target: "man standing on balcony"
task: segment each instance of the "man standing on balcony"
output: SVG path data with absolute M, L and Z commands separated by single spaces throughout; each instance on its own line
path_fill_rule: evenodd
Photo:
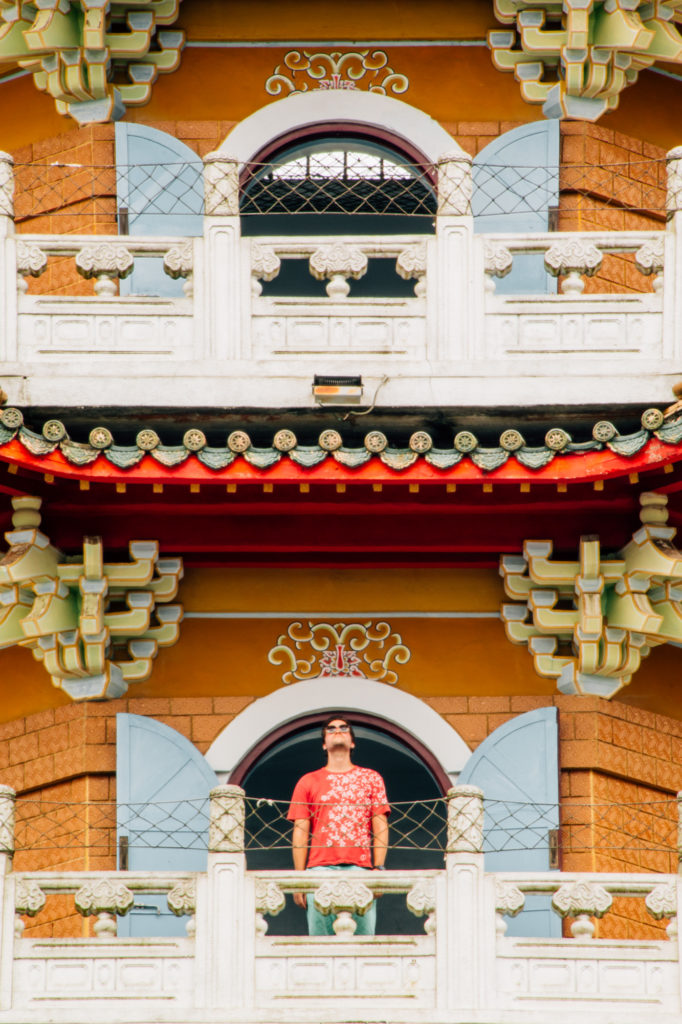
M 296 784 L 287 817 L 294 822 L 292 842 L 294 869 L 299 870 L 383 870 L 388 844 L 388 815 L 390 811 L 383 779 L 376 771 L 354 765 L 351 760 L 351 752 L 355 746 L 353 728 L 344 715 L 336 714 L 327 720 L 322 727 L 323 750 L 327 753 L 327 766 L 306 774 Z M 309 935 L 333 935 L 333 915 L 324 916 L 315 908 L 312 894 L 294 893 L 294 902 L 307 910 Z M 363 916 L 353 915 L 357 925 L 356 935 L 374 935 L 376 922 L 376 900 Z

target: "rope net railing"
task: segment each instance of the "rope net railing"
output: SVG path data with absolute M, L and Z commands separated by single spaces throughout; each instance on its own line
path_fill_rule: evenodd
M 546 850 L 552 841 L 564 854 L 595 852 L 628 862 L 641 853 L 678 856 L 678 811 L 676 799 L 636 803 L 587 803 L 537 804 L 484 799 L 484 852 L 495 853 Z M 53 802 L 28 797 L 17 800 L 15 838 L 17 852 L 87 851 L 102 856 L 115 855 L 117 836 L 126 836 L 128 850 L 206 850 L 208 845 L 209 799 L 117 804 L 112 801 L 84 803 Z M 443 798 L 392 803 L 389 819 L 389 850 L 444 853 L 447 845 L 448 802 Z M 290 851 L 292 842 L 292 822 L 287 819 L 289 800 L 247 797 L 245 801 L 244 847 L 246 851 Z M 336 810 L 343 831 L 345 821 L 370 820 L 373 807 L 344 802 Z M 344 846 L 354 845 L 351 828 Z
M 334 153 L 280 163 L 249 164 L 234 171 L 220 170 L 233 164 L 211 165 L 212 183 L 228 203 L 238 203 L 242 217 L 304 214 L 433 217 L 437 209 L 438 167 L 383 161 L 330 160 Z M 146 233 L 135 226 L 139 218 L 172 218 L 177 222 L 169 234 L 198 233 L 191 221 L 204 213 L 203 165 L 198 161 L 159 164 L 95 165 L 56 162 L 15 164 L 15 218 L 21 223 L 38 218 L 56 218 L 48 230 L 60 232 L 60 218 L 77 218 L 76 222 L 102 218 L 112 232 Z M 609 217 L 596 217 L 606 210 L 616 210 L 662 221 L 666 210 L 666 160 L 643 160 L 614 164 L 574 164 L 535 166 L 477 163 L 472 168 L 472 206 L 475 217 L 499 217 L 499 224 L 488 230 L 517 230 L 513 218 L 521 214 L 541 214 L 558 207 L 562 214 L 596 215 L 592 226 L 588 217 L 584 227 L 610 228 Z M 443 184 L 444 195 L 453 185 Z

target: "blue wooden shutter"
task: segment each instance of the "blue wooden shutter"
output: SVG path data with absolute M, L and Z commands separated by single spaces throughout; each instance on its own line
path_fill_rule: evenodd
M 115 128 L 117 179 L 117 209 L 120 227 L 124 220 L 121 213 L 127 213 L 130 235 L 200 236 L 203 229 L 203 163 L 196 153 L 183 143 L 163 132 L 141 124 L 117 122 Z M 175 281 L 164 273 L 161 260 L 137 257 L 133 275 L 121 282 L 121 294 L 138 294 L 168 296 L 182 296 L 182 280 Z
M 555 708 L 544 708 L 523 714 L 502 725 L 483 741 L 466 764 L 457 782 L 481 787 L 487 801 L 493 801 L 486 816 L 484 848 L 486 869 L 490 871 L 549 871 L 549 832 L 559 828 L 558 739 L 557 712 Z M 527 896 L 525 910 L 516 918 L 508 920 L 508 935 L 560 937 L 561 921 L 551 909 L 549 897 Z
M 131 714 L 117 714 L 117 838 L 119 850 L 122 836 L 127 838 L 129 854 L 128 869 L 142 871 L 167 870 L 201 871 L 206 869 L 207 857 L 209 791 L 219 781 L 199 751 L 177 731 L 150 718 Z M 119 920 L 119 935 L 181 935 L 185 933 L 185 920 L 173 916 L 168 910 L 165 897 L 144 896 L 139 901 L 146 906 Z
M 560 146 L 559 121 L 550 120 L 522 126 L 505 133 L 486 146 L 473 160 L 473 193 L 472 206 L 476 233 L 515 232 L 544 232 L 549 230 L 549 208 L 559 206 L 559 158 Z M 515 255 L 513 271 L 505 278 L 495 280 L 497 294 L 531 294 L 556 292 L 556 279 L 546 273 L 542 255 Z

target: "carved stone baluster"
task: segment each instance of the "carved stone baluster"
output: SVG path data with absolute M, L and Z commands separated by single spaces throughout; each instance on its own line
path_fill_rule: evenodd
M 276 916 L 284 909 L 286 901 L 285 895 L 275 882 L 264 879 L 257 879 L 255 886 L 256 920 L 256 932 L 257 936 L 264 936 L 269 928 L 264 915 Z
M 116 915 L 125 916 L 130 910 L 134 903 L 134 893 L 122 883 L 112 882 L 108 879 L 102 879 L 88 882 L 77 891 L 74 898 L 75 905 L 78 912 L 84 916 L 97 915 L 97 920 L 94 925 L 93 929 L 97 937 L 103 939 L 113 938 L 116 934 Z
M 668 937 L 673 941 L 678 937 L 678 924 L 677 919 L 678 911 L 676 886 L 669 884 L 662 884 L 654 887 L 645 898 L 645 905 L 649 913 L 657 920 L 669 917 L 670 921 L 666 929 Z
M 115 280 L 126 278 L 132 272 L 134 265 L 134 259 L 132 254 L 123 244 L 104 242 L 86 246 L 77 254 L 75 261 L 78 272 L 86 279 L 96 278 L 94 289 L 96 296 L 109 297 L 116 295 L 116 289 Z
M 425 933 L 430 935 L 436 933 L 436 884 L 433 878 L 418 880 L 406 896 L 406 904 L 409 911 L 417 917 L 427 916 L 424 926 Z
M 251 246 L 251 290 L 253 298 L 262 295 L 262 288 L 261 281 L 269 282 L 279 275 L 281 265 L 281 261 L 272 247 L 253 242 Z
M 209 852 L 243 853 L 244 849 L 245 810 L 244 791 L 241 787 L 233 785 L 223 785 L 212 788 L 210 795 Z
M 602 252 L 592 243 L 582 239 L 569 238 L 557 241 L 546 251 L 544 260 L 547 270 L 554 276 L 566 276 L 560 288 L 562 293 L 569 296 L 578 296 L 583 292 L 585 285 L 581 275 L 592 276 L 598 271 L 602 262 Z
M 19 293 L 25 294 L 28 290 L 28 277 L 38 277 L 46 270 L 48 258 L 47 254 L 36 245 L 17 240 L 16 246 L 17 278 L 17 289 Z
M 682 211 L 682 146 L 678 146 L 670 150 L 666 155 L 667 184 L 666 199 L 666 209 L 671 216 L 678 212 Z
M 471 205 L 473 185 L 472 180 L 472 158 L 462 150 L 444 154 L 438 159 L 438 176 L 437 183 L 438 205 L 438 216 L 466 216 L 471 215 Z
M 450 789 L 447 794 L 448 808 L 447 835 L 447 853 L 483 853 L 483 826 L 484 820 L 483 793 L 477 786 L 462 785 Z
M 173 279 L 184 278 L 183 291 L 187 298 L 193 298 L 193 244 L 190 240 L 181 245 L 175 246 L 168 250 L 164 257 L 163 264 L 165 273 Z
M 44 908 L 46 901 L 46 895 L 36 881 L 21 879 L 15 885 L 15 938 L 22 938 L 25 925 L 21 915 L 34 917 Z
M 350 937 L 355 933 L 357 925 L 353 918 L 354 914 L 363 916 L 373 903 L 373 893 L 363 882 L 346 879 L 341 879 L 337 881 L 324 883 L 314 892 L 314 902 L 317 909 L 324 915 L 335 914 L 336 918 L 333 923 L 333 929 L 336 935 L 343 937 Z
M 562 918 L 570 916 L 576 919 L 570 924 L 572 937 L 583 939 L 593 939 L 595 927 L 590 917 L 602 918 L 612 906 L 612 898 L 609 892 L 601 885 L 587 881 L 581 881 L 574 883 L 565 883 L 556 891 L 552 899 L 552 904 Z
M 366 273 L 368 266 L 368 259 L 359 247 L 339 242 L 321 246 L 310 256 L 309 265 L 311 274 L 318 280 L 330 279 L 326 289 L 327 295 L 335 301 L 345 300 L 350 291 L 349 278 L 358 279 Z
M 495 292 L 495 283 L 493 279 L 506 277 L 511 272 L 513 265 L 513 256 L 509 249 L 501 244 L 495 244 L 489 241 L 484 241 L 484 250 L 485 290 L 491 294 Z
M 230 157 L 217 152 L 208 153 L 203 159 L 204 165 L 204 188 L 205 216 L 239 216 L 239 166 L 237 161 Z
M 406 280 L 416 278 L 416 283 L 414 287 L 415 296 L 422 299 L 426 294 L 427 250 L 424 243 L 404 249 L 399 255 L 396 261 L 396 270 L 400 277 Z
M 504 917 L 515 917 L 522 911 L 525 904 L 525 895 L 519 888 L 513 885 L 496 880 L 495 887 L 496 933 L 499 938 L 504 936 L 508 927 Z
M 641 246 L 635 254 L 635 264 L 643 275 L 654 275 L 653 289 L 656 294 L 662 294 L 664 283 L 663 273 L 664 267 L 664 237 L 662 233 L 661 236 Z
M 8 152 L 0 151 L 0 215 L 9 218 L 14 218 L 14 162 L 12 157 Z
M 172 913 L 178 917 L 187 916 L 186 933 L 188 937 L 193 938 L 196 933 L 196 882 L 192 880 L 187 880 L 177 884 L 167 893 L 167 904 Z

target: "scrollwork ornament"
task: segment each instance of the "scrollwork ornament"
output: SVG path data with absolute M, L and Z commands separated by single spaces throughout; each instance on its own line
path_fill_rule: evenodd
M 240 454 L 248 450 L 251 446 L 251 440 L 248 434 L 243 431 L 232 431 L 227 439 L 227 446 L 229 450 L 236 454 Z
M 322 432 L 319 437 L 318 442 L 319 446 L 325 451 L 332 452 L 340 449 L 343 445 L 343 440 L 340 433 L 337 430 L 329 429 Z
M 176 916 L 190 916 L 194 914 L 196 910 L 196 881 L 192 879 L 183 881 L 174 886 L 167 894 L 167 904 L 172 913 Z
M 103 242 L 83 247 L 76 256 L 75 264 L 79 273 L 86 279 L 96 278 L 95 294 L 99 296 L 110 297 L 116 294 L 115 280 L 127 278 L 134 268 L 134 256 L 123 244 Z
M 363 882 L 347 879 L 341 879 L 322 883 L 314 893 L 314 902 L 317 909 L 326 916 L 332 913 L 346 912 L 363 916 L 372 904 L 374 898 L 371 890 Z
M 281 268 L 281 261 L 273 247 L 254 242 L 251 246 L 251 266 L 252 294 L 257 297 L 262 293 L 261 281 L 272 282 L 278 275 Z
M 388 622 L 370 623 L 313 623 L 291 622 L 286 633 L 278 637 L 277 643 L 269 652 L 268 659 L 271 664 L 286 666 L 281 680 L 286 684 L 313 678 L 368 678 L 394 685 L 399 677 L 393 666 L 406 664 L 412 655 L 399 634 L 392 631 Z
M 676 887 L 671 884 L 662 884 L 654 887 L 647 895 L 645 899 L 645 905 L 649 913 L 657 920 L 669 918 L 670 922 L 666 929 L 668 936 L 672 939 L 677 937 L 678 926 L 677 921 L 678 908 Z
M 189 241 L 181 245 L 174 246 L 167 251 L 164 257 L 163 263 L 165 272 L 173 279 L 183 278 L 189 276 L 193 271 L 193 243 Z
M 17 286 L 20 292 L 26 292 L 28 287 L 26 277 L 38 278 L 47 268 L 48 256 L 38 245 L 18 240 L 16 246 Z
M 571 926 L 571 932 L 574 937 L 590 939 L 594 934 L 594 924 L 590 921 L 591 917 L 601 918 L 610 910 L 612 903 L 612 898 L 609 892 L 601 885 L 586 880 L 573 883 L 566 883 L 560 886 L 552 898 L 552 906 L 563 917 L 571 916 L 576 919 Z
M 382 49 L 357 51 L 311 52 L 301 50 L 291 50 L 285 56 L 283 62 L 277 65 L 265 83 L 265 91 L 273 97 L 308 91 L 312 88 L 332 90 L 340 90 L 362 88 L 384 95 L 400 95 L 408 90 L 409 82 L 405 75 L 397 72 L 388 65 L 388 55 Z
M 358 279 L 366 273 L 368 266 L 368 259 L 366 255 L 359 247 L 340 242 L 336 242 L 318 247 L 309 259 L 309 266 L 311 274 L 318 280 L 330 279 L 326 289 L 328 296 L 335 300 L 341 300 L 347 297 L 350 291 L 348 279 Z
M 416 278 L 415 295 L 420 298 L 424 296 L 426 292 L 427 252 L 425 243 L 421 243 L 409 247 L 401 251 L 396 261 L 396 270 L 399 276 L 405 280 Z
M 277 916 L 284 909 L 286 902 L 286 897 L 280 888 L 275 882 L 260 878 L 256 880 L 255 889 L 256 921 L 256 931 L 259 936 L 266 935 L 268 926 L 263 915 Z
M 562 293 L 571 296 L 576 296 L 581 294 L 585 286 L 581 276 L 592 276 L 600 269 L 602 262 L 602 252 L 592 243 L 578 238 L 570 238 L 555 242 L 546 252 L 544 259 L 545 265 L 550 274 L 557 277 L 567 275 L 562 286 Z
M 502 936 L 506 933 L 507 925 L 504 918 L 517 916 L 523 909 L 525 904 L 525 895 L 518 887 L 508 883 L 504 883 L 496 879 L 495 884 L 495 908 L 497 917 L 496 924 L 496 929 L 498 936 Z
M 504 278 L 511 272 L 513 265 L 513 255 L 509 249 L 503 245 L 485 240 L 484 245 L 484 268 L 486 276 L 486 290 L 493 293 L 495 289 L 494 278 Z
M 35 917 L 44 907 L 46 902 L 46 894 L 35 880 L 21 878 L 16 882 L 15 889 L 15 909 L 17 913 L 31 917 Z
M 418 880 L 406 896 L 406 904 L 409 911 L 417 917 L 427 917 L 423 928 L 427 934 L 434 934 L 436 930 L 436 921 L 435 917 L 436 905 L 436 884 L 434 878 L 427 878 Z
M 76 907 L 80 914 L 84 916 L 97 915 L 104 913 L 114 915 L 125 916 L 131 909 L 134 903 L 134 893 L 121 882 L 112 882 L 108 879 L 100 879 L 95 881 L 85 883 L 75 894 L 74 899 Z

